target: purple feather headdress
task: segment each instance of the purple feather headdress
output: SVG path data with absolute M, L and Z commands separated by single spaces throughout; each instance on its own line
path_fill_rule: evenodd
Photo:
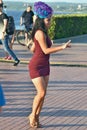
M 52 8 L 45 3 L 40 1 L 39 2 L 35 2 L 34 7 L 34 14 L 41 18 L 46 18 L 52 15 L 53 13 L 53 12 Z

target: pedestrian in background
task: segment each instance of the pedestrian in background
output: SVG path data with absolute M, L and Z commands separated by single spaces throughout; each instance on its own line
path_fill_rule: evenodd
M 8 40 L 9 44 L 8 42 L 10 49 L 13 49 L 13 47 L 15 36 L 15 27 L 14 28 L 14 33 L 11 35 L 9 35 L 9 42 Z M 3 6 L 3 11 L 6 15 L 7 13 L 7 6 L 5 5 L 4 4 L 2 0 L 0 0 L 0 4 L 4 5 Z M 9 55 L 10 54 L 6 52 L 6 54 L 5 59 L 10 60 L 13 58 Z M 15 22 L 14 25 L 15 26 Z M 14 19 L 13 18 L 13 20 L 14 20 Z
M 10 34 L 8 40 L 8 44 L 11 50 L 13 50 L 13 46 L 15 39 L 15 33 L 11 35 Z M 6 52 L 6 55 L 4 59 L 9 60 L 13 59 L 12 58 L 11 54 L 10 56 L 9 53 Z
M 8 22 L 6 32 L 8 35 L 8 44 L 11 50 L 13 50 L 13 46 L 15 39 L 15 24 L 13 16 L 9 16 L 8 18 Z M 5 59 L 10 60 L 12 59 L 11 54 L 10 56 L 8 52 Z
M 45 97 L 47 90 L 47 88 L 49 80 L 50 70 L 50 66 L 49 62 L 50 54 L 53 53 L 57 52 L 61 50 L 63 50 L 68 47 L 70 47 L 70 41 L 59 46 L 59 45 L 55 47 L 51 47 L 52 43 L 50 38 L 48 34 L 48 28 L 50 27 L 51 19 L 53 12 L 52 8 L 50 6 L 43 2 L 36 2 L 34 5 L 34 14 L 36 15 L 36 19 L 33 28 L 32 32 L 33 46 L 32 44 L 31 49 L 34 53 L 34 54 L 29 63 L 29 71 L 30 77 L 35 87 L 37 92 L 33 102 L 32 111 L 28 118 L 29 118 L 30 126 L 33 127 L 39 127 L 41 126 L 39 122 L 40 112 L 41 112 Z
M 7 24 L 8 20 L 8 16 L 3 12 L 3 5 L 1 2 L 0 7 L 0 44 L 2 42 L 5 52 L 11 56 L 14 60 L 15 61 L 14 66 L 17 66 L 18 65 L 20 61 L 16 56 L 12 50 L 10 49 L 9 44 L 9 36 L 6 32 Z
M 32 7 L 31 6 L 27 6 L 27 8 L 23 13 L 20 19 L 20 25 L 23 25 L 24 23 L 25 29 L 25 44 L 29 43 L 28 42 L 28 32 L 32 29 L 33 25 L 33 18 L 34 14 L 32 10 Z

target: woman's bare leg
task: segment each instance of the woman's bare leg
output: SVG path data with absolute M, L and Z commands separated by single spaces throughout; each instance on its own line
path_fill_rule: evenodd
M 40 113 L 44 102 L 45 97 L 42 102 L 41 100 L 40 106 L 39 104 L 36 114 L 36 118 L 37 126 L 40 127 L 42 126 L 39 120 Z M 45 76 L 44 78 L 46 86 L 46 92 L 47 90 L 48 83 L 49 79 L 49 76 Z
M 44 101 L 45 100 L 43 100 L 38 107 L 36 114 L 38 118 L 39 116 L 41 111 Z M 48 80 L 49 82 L 49 76 L 45 76 L 44 78 L 45 84 L 45 88 L 47 92 Z
M 32 81 L 35 86 L 36 90 L 37 90 L 37 94 L 34 99 L 33 103 L 32 112 L 30 115 L 30 119 L 33 125 L 34 122 L 35 124 L 36 114 L 38 114 L 39 114 L 41 110 L 44 100 L 44 98 L 46 93 L 46 89 L 47 87 L 46 82 L 44 77 L 39 77 L 32 80 Z M 37 112 L 38 112 L 39 113 L 37 113 Z

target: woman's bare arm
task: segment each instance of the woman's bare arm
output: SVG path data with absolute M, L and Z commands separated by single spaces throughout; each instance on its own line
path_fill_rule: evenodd
M 40 30 L 38 30 L 35 35 L 36 40 L 38 41 L 41 47 L 42 51 L 46 54 L 48 54 L 56 52 L 64 49 L 71 46 L 70 45 L 71 40 L 70 40 L 64 44 L 60 45 L 60 46 L 48 48 L 47 45 L 46 41 L 46 37 L 44 33 Z

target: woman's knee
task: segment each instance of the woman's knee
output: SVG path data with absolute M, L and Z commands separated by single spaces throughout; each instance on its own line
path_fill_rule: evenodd
M 38 95 L 40 99 L 44 99 L 44 98 L 46 94 L 46 90 L 45 90 L 38 92 Z

